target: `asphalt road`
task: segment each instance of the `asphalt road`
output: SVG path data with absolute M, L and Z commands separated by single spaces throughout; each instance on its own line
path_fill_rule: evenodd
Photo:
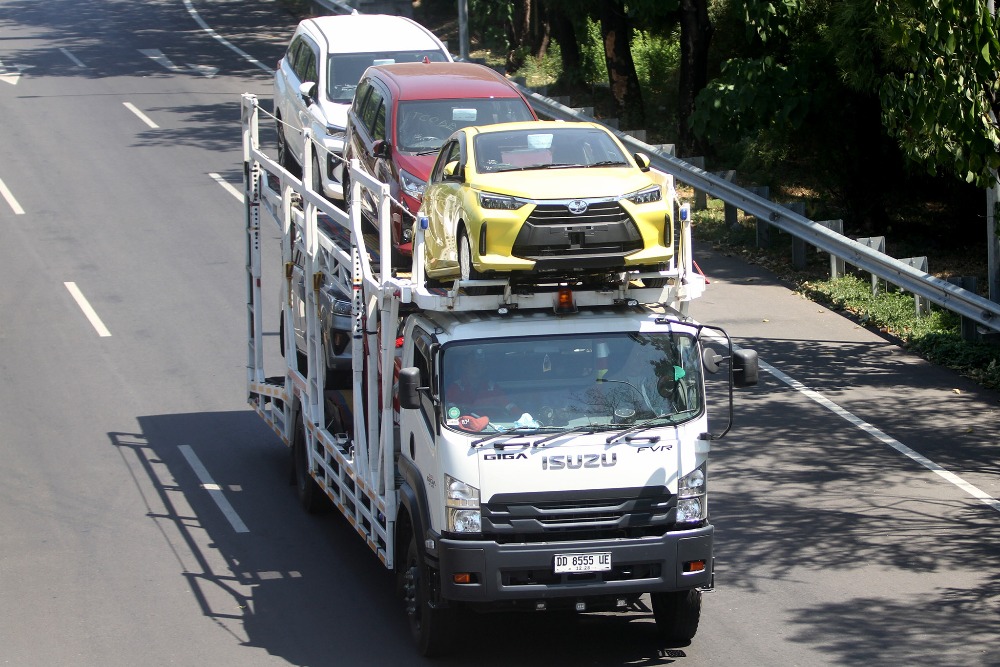
M 303 515 L 288 483 L 287 451 L 246 405 L 243 207 L 226 184 L 240 188 L 239 93 L 254 92 L 269 106 L 272 68 L 294 27 L 294 19 L 269 3 L 211 0 L 136 2 L 0 0 L 0 551 L 0 663 L 15 665 L 418 665 L 389 575 L 343 519 Z M 1000 665 L 1000 397 L 920 360 L 871 332 L 794 294 L 764 271 L 700 247 L 696 258 L 712 282 L 691 313 L 702 321 L 724 325 L 741 345 L 757 349 L 765 363 L 761 386 L 739 393 L 735 428 L 714 446 L 710 481 L 717 550 L 717 591 L 706 596 L 700 632 L 690 646 L 663 647 L 648 614 L 552 618 L 541 616 L 476 618 L 456 639 L 455 665 Z

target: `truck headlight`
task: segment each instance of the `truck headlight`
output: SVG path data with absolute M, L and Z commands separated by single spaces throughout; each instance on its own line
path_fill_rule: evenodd
M 479 489 L 450 476 L 445 474 L 446 495 L 445 504 L 447 519 L 447 530 L 456 533 L 476 533 L 481 532 L 481 520 L 480 497 Z
M 708 514 L 707 499 L 707 463 L 704 463 L 678 480 L 676 523 L 697 523 L 705 520 Z
M 659 185 L 655 185 L 625 196 L 625 199 L 635 204 L 646 204 L 660 201 L 662 197 L 661 189 Z

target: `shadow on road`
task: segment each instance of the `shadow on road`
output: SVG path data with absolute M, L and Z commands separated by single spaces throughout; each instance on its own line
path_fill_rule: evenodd
M 402 602 L 395 597 L 393 577 L 339 514 L 307 515 L 300 509 L 290 482 L 288 452 L 251 410 L 237 412 L 140 416 L 140 432 L 108 434 L 132 473 L 149 515 L 164 536 L 164 545 L 178 561 L 178 576 L 186 579 L 203 615 L 247 647 L 257 647 L 299 666 L 338 664 L 427 664 L 412 648 Z M 697 638 L 692 646 L 665 646 L 658 637 L 651 612 L 645 607 L 624 615 L 491 614 L 467 616 L 455 634 L 455 654 L 438 664 L 508 666 L 675 664 L 698 650 Z M 183 444 L 195 452 L 249 530 L 238 534 L 213 501 L 180 449 Z

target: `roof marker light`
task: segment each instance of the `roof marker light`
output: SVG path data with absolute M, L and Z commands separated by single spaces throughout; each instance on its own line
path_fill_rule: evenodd
M 565 314 L 578 312 L 573 295 L 572 290 L 568 287 L 560 287 L 557 293 L 556 302 L 554 306 L 554 312 L 557 314 Z

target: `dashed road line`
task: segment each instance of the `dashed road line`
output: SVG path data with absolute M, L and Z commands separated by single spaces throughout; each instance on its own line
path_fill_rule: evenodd
M 159 126 L 135 106 L 127 101 L 122 104 L 152 129 L 158 129 Z
M 0 180 L 0 193 L 16 215 L 23 215 L 25 212 L 16 199 L 13 194 L 2 180 Z
M 97 332 L 100 337 L 110 337 L 111 334 L 89 302 L 79 289 L 75 282 L 65 282 L 64 284 L 85 315 Z
M 243 193 L 227 181 L 218 173 L 209 173 L 208 175 L 220 185 L 228 192 L 233 195 L 236 199 L 242 203 L 245 201 Z
M 189 445 L 180 445 L 179 449 L 186 459 L 201 483 L 202 488 L 208 491 L 210 496 L 237 533 L 249 533 L 249 529 L 236 512 L 225 496 L 220 486 L 214 482 L 203 464 Z
M 72 62 L 78 67 L 82 68 L 86 68 L 86 65 L 82 61 L 66 48 L 60 48 L 59 50 Z

